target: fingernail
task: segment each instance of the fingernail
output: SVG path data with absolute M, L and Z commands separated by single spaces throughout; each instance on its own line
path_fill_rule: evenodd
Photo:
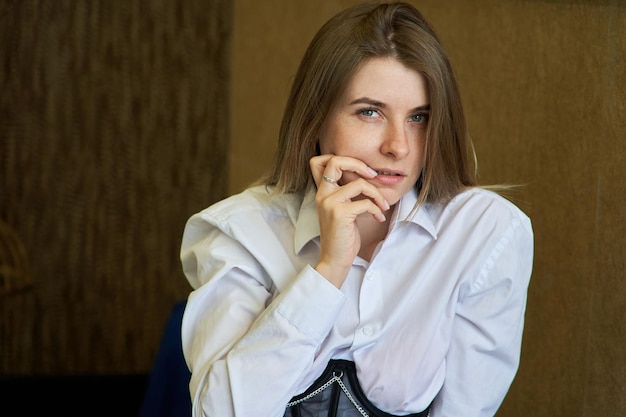
M 390 207 L 390 205 L 385 199 L 384 201 L 387 211 Z
M 368 166 L 368 170 L 373 176 L 377 176 L 378 175 L 377 171 L 369 167 Z

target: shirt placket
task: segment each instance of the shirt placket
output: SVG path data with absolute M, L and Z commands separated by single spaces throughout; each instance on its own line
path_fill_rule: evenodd
M 358 349 L 360 347 L 369 345 L 378 338 L 382 329 L 383 305 L 383 297 L 382 278 L 381 271 L 377 268 L 375 263 L 371 263 L 366 269 L 363 278 L 359 294 L 359 325 L 355 334 L 354 347 Z

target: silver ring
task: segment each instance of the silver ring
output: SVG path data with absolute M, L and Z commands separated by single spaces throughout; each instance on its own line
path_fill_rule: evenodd
M 336 180 L 325 175 L 323 175 L 322 178 L 325 181 L 331 184 L 337 184 L 337 182 Z

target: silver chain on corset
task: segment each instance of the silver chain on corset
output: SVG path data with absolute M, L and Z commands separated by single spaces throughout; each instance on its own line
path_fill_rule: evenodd
M 343 377 L 343 371 L 338 375 L 333 371 L 333 377 L 328 381 L 320 387 L 304 397 L 298 400 L 292 401 L 287 404 L 287 408 L 294 406 L 314 397 L 322 392 L 332 385 L 336 381 L 346 396 L 360 414 L 364 417 L 369 417 L 368 413 L 358 404 L 349 391 L 343 382 L 341 378 Z M 430 408 L 428 411 L 427 417 L 430 417 Z
M 343 382 L 341 378 L 343 377 L 343 371 L 338 375 L 333 371 L 333 377 L 323 385 L 303 398 L 288 403 L 286 407 L 291 407 L 298 404 L 303 402 L 317 395 L 329 387 L 335 382 L 339 383 L 338 384 L 349 400 L 363 417 L 369 417 L 366 411 L 358 404 L 349 391 Z

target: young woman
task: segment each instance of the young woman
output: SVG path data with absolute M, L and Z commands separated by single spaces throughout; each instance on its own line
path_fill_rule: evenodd
M 195 414 L 214 417 L 345 416 L 430 416 L 435 417 L 494 416 L 518 369 L 527 291 L 532 268 L 533 235 L 529 219 L 508 200 L 476 184 L 472 148 L 453 71 L 437 35 L 417 10 L 405 3 L 356 5 L 330 19 L 313 39 L 301 63 L 285 110 L 275 162 L 262 182 L 191 217 L 186 226 L 181 249 L 182 266 L 192 288 L 183 318 L 182 339 L 185 356 L 192 373 L 190 388 Z

